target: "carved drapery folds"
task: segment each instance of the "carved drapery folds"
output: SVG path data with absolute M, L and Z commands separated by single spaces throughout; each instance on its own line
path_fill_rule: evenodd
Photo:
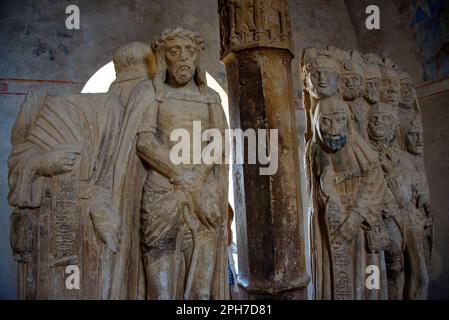
M 117 78 L 111 85 L 108 93 L 60 95 L 37 91 L 27 95 L 12 131 L 12 149 L 9 159 L 9 203 L 14 209 L 11 218 L 11 246 L 18 265 L 18 296 L 23 299 L 227 299 L 229 295 L 227 271 L 227 209 L 228 169 L 219 153 L 211 164 L 176 164 L 171 161 L 170 151 L 174 144 L 170 139 L 171 131 L 182 128 L 192 134 L 193 122 L 200 121 L 203 128 L 214 128 L 223 138 L 227 123 L 218 94 L 207 87 L 205 70 L 202 65 L 203 41 L 198 33 L 177 27 L 163 31 L 151 48 L 143 43 L 133 42 L 118 49 L 113 57 Z M 67 272 L 73 272 L 73 287 L 68 286 Z M 201 146 L 207 148 L 209 141 Z
M 314 293 L 316 299 L 426 299 L 427 293 L 432 242 L 432 220 L 430 212 L 430 198 L 423 161 L 423 133 L 419 108 L 411 77 L 388 58 L 383 59 L 374 54 L 361 54 L 356 51 L 347 52 L 334 47 L 321 49 L 309 48 L 304 50 L 300 64 L 300 71 L 303 82 L 303 103 L 307 113 L 306 152 L 306 168 L 308 188 L 312 210 L 311 239 Z M 380 279 L 378 290 L 367 288 L 365 281 L 369 266 L 375 266 Z

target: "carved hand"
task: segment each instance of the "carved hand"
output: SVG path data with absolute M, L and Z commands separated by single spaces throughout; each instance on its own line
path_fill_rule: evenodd
M 54 149 L 45 153 L 41 154 L 37 160 L 37 169 L 36 171 L 38 175 L 51 177 L 57 175 L 63 174 L 72 171 L 75 164 L 76 159 L 81 153 L 82 146 L 77 145 L 60 145 Z
M 363 221 L 361 216 L 354 212 L 350 212 L 348 217 L 346 219 L 335 232 L 331 234 L 333 244 L 334 243 L 347 243 L 351 241 Z

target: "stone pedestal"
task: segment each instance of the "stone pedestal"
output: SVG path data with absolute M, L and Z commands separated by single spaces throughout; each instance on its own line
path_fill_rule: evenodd
M 273 1 L 274 5 L 267 8 L 265 2 L 257 1 L 245 1 L 243 5 L 233 1 L 219 1 L 221 30 L 222 62 L 226 64 L 231 125 L 233 129 L 278 129 L 278 171 L 272 175 L 260 175 L 259 169 L 265 165 L 247 163 L 245 155 L 245 163 L 233 165 L 239 272 L 238 283 L 251 298 L 306 299 L 306 288 L 309 280 L 305 270 L 305 257 L 298 152 L 295 119 L 292 96 L 291 61 L 293 56 L 288 16 L 285 1 Z M 245 142 L 245 154 L 248 147 Z

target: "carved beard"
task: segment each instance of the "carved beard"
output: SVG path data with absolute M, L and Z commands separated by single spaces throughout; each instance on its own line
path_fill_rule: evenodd
M 324 135 L 323 137 L 323 141 L 324 145 L 334 152 L 341 150 L 346 144 L 347 140 L 347 139 L 346 135 L 340 134 L 336 134 L 338 135 Z
M 194 74 L 192 69 L 190 66 L 186 65 L 182 64 L 184 65 L 178 65 L 174 68 L 173 72 L 173 76 L 177 84 L 183 85 L 190 81 L 193 77 Z
M 366 92 L 364 96 L 367 102 L 372 105 L 378 103 L 380 99 L 380 97 L 378 93 L 376 92 Z
M 349 101 L 353 101 L 360 97 L 360 95 L 361 91 L 357 88 L 355 87 L 351 87 L 349 88 L 345 88 L 343 91 L 343 96 L 344 100 Z

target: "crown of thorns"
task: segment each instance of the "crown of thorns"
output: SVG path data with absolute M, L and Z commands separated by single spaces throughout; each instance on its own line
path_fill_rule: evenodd
M 191 31 L 180 27 L 176 27 L 174 28 L 170 28 L 165 30 L 160 33 L 159 38 L 153 41 L 151 45 L 153 51 L 156 52 L 161 45 L 165 45 L 167 41 L 172 40 L 177 38 L 188 39 L 195 43 L 197 47 L 200 51 L 204 51 L 204 41 L 201 37 L 198 32 Z

